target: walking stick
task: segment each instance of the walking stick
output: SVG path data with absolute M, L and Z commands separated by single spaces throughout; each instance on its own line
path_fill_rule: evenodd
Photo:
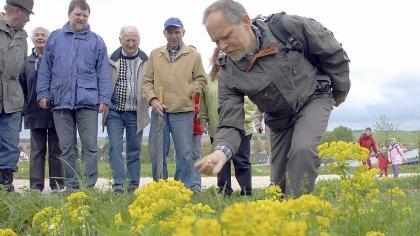
M 156 159 L 157 165 L 157 179 L 162 179 L 163 177 L 163 136 L 165 124 L 164 116 L 162 116 L 158 114 L 157 123 L 158 128 L 157 133 L 157 161 Z M 159 87 L 159 98 L 158 98 L 162 105 L 164 104 L 164 92 L 163 87 Z

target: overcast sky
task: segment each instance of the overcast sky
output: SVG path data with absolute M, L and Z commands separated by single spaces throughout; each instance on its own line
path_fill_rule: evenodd
M 344 125 L 353 129 L 362 129 L 373 124 L 382 115 L 399 124 L 401 130 L 420 130 L 420 34 L 417 1 L 406 0 L 394 1 L 358 0 L 348 1 L 326 0 L 243 0 L 241 1 L 252 18 L 259 14 L 265 15 L 282 11 L 315 19 L 331 30 L 346 50 L 351 60 L 351 78 L 352 86 L 347 101 L 333 111 L 328 129 L 330 130 L 339 125 Z M 163 33 L 163 22 L 170 17 L 178 17 L 183 21 L 186 32 L 183 42 L 196 46 L 201 53 L 204 65 L 207 71 L 211 52 L 214 46 L 201 23 L 203 10 L 213 1 L 203 0 L 180 0 L 176 1 L 154 0 L 147 1 L 137 0 L 90 0 L 91 13 L 89 21 L 92 30 L 102 36 L 108 48 L 108 53 L 112 53 L 119 46 L 118 35 L 120 27 L 124 25 L 133 25 L 139 28 L 141 39 L 140 48 L 149 54 L 151 50 L 166 43 Z M 29 32 L 35 27 L 41 25 L 51 30 L 60 28 L 66 23 L 69 0 L 35 0 L 34 14 L 25 28 Z M 5 0 L 0 0 L 0 5 L 4 5 Z

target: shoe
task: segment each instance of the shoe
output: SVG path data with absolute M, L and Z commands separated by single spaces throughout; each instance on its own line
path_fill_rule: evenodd
M 35 189 L 31 189 L 32 192 L 40 194 L 42 193 L 42 190 L 34 188 Z
M 14 192 L 13 179 L 13 171 L 11 170 L 1 170 L 0 173 L 2 181 L 0 184 L 3 185 L 4 189 L 8 192 Z
M 113 193 L 118 194 L 124 194 L 124 191 L 121 189 L 113 189 Z
M 56 194 L 61 193 L 65 190 L 63 189 L 59 189 L 61 188 L 57 189 L 53 189 L 51 190 L 51 194 Z

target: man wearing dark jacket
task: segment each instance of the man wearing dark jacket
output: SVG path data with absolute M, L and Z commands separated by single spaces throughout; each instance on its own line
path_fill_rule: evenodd
M 45 158 L 47 151 L 47 143 L 48 145 L 48 156 L 50 187 L 53 191 L 58 191 L 64 187 L 60 157 L 60 151 L 58 137 L 54 125 L 53 116 L 50 108 L 43 109 L 38 106 L 36 88 L 38 70 L 42 58 L 43 50 L 49 34 L 48 30 L 42 27 L 37 27 L 32 31 L 31 39 L 35 47 L 32 51 L 32 53 L 24 62 L 19 79 L 24 95 L 24 129 L 30 129 L 30 144 L 31 148 L 30 155 L 30 189 L 42 192 L 44 188 L 45 166 Z
M 349 71 L 349 61 L 344 50 L 329 30 L 314 20 L 297 16 L 283 15 L 282 25 L 298 39 L 318 61 L 317 65 L 312 64 L 302 52 L 290 50 L 289 40 L 282 42 L 270 29 L 268 23 L 262 20 L 251 20 L 247 12 L 240 3 L 230 0 L 218 0 L 205 10 L 203 22 L 211 38 L 226 55 L 218 60 L 221 67 L 219 78 L 219 124 L 214 143 L 214 151 L 195 166 L 205 173 L 212 174 L 219 172 L 225 162 L 235 154 L 244 135 L 244 115 L 243 104 L 245 94 L 251 99 L 265 115 L 265 121 L 271 132 L 272 159 L 270 163 L 271 177 L 275 184 L 280 186 L 285 195 L 297 197 L 308 192 L 312 192 L 320 163 L 316 148 L 320 141 L 322 134 L 326 129 L 329 117 L 334 105 L 338 105 L 344 101 L 350 88 Z M 279 23 L 274 27 L 280 27 Z
M 13 180 L 13 172 L 17 171 L 17 165 L 19 158 L 19 150 L 18 146 L 19 140 L 19 133 L 21 126 L 21 117 L 23 106 L 23 93 L 18 80 L 19 74 L 27 53 L 27 33 L 23 28 L 28 21 L 34 5 L 33 0 L 6 0 L 5 13 L 0 13 L 0 187 L 4 187 L 9 192 L 14 191 Z

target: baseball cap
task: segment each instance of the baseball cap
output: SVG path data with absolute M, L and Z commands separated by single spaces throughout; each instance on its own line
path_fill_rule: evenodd
M 170 17 L 172 18 L 167 19 L 164 24 L 164 29 L 166 29 L 171 26 L 180 27 L 178 28 L 183 28 L 183 25 L 180 19 L 174 17 Z

